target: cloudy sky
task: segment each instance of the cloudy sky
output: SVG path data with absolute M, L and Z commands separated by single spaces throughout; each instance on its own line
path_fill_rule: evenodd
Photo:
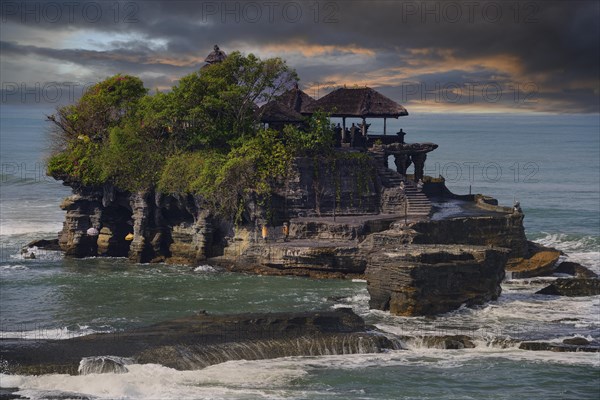
M 316 98 L 340 86 L 371 86 L 414 111 L 599 113 L 600 31 L 600 1 L 361 1 L 357 0 L 319 1 L 268 0 L 264 1 L 1 1 L 1 74 L 2 104 L 67 101 L 87 85 L 117 73 L 133 74 L 142 78 L 148 88 L 167 90 L 181 77 L 199 68 L 215 43 L 226 52 L 238 50 L 264 57 L 282 56 L 299 73 L 302 88 Z

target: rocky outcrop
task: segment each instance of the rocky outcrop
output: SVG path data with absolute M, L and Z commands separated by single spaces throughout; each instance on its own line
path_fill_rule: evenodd
M 370 296 L 369 304 L 371 308 L 389 311 L 394 314 L 407 316 L 439 314 L 459 308 L 462 304 L 475 305 L 497 299 L 501 291 L 500 285 L 504 277 L 504 268 L 508 255 L 508 250 L 473 246 L 413 246 L 403 248 L 385 249 L 371 256 L 366 272 L 367 286 Z
M 600 279 L 594 278 L 587 279 L 577 278 L 570 279 L 566 278 L 561 278 L 556 280 L 548 286 L 536 292 L 535 294 L 565 296 L 573 297 L 584 296 L 593 296 L 600 295 Z
M 578 278 L 598 278 L 597 274 L 586 267 L 578 263 L 566 261 L 564 261 L 555 268 L 553 272 L 556 273 L 560 273 L 574 276 Z
M 63 228 L 59 236 L 59 245 L 65 252 L 65 256 L 82 257 L 89 256 L 97 254 L 97 247 L 96 238 L 87 235 L 86 231 L 91 228 L 101 220 L 102 210 L 101 196 L 98 195 L 98 192 L 88 188 L 79 189 L 78 193 L 68 197 L 61 203 L 61 208 L 66 211 Z
M 524 214 L 517 212 L 504 213 L 496 212 L 491 212 L 487 215 L 458 217 L 438 220 L 419 221 L 409 226 L 412 236 L 411 243 L 418 244 L 463 244 L 499 247 L 510 249 L 510 258 L 522 257 L 528 254 L 528 243 L 525 235 L 523 223 Z M 398 229 L 407 229 L 399 223 Z
M 430 202 L 420 188 L 415 193 L 407 191 L 412 184 L 385 166 L 385 153 L 376 154 L 372 157 L 356 150 L 340 150 L 339 157 L 299 158 L 294 160 L 290 173 L 266 201 L 248 193 L 236 224 L 212 214 L 200 196 L 160 194 L 151 189 L 133 193 L 121 191 L 108 183 L 99 187 L 85 187 L 73 184 L 75 194 L 62 203 L 67 212 L 59 243 L 67 255 L 76 257 L 99 256 L 127 257 L 135 262 L 163 262 L 193 264 L 206 260 L 234 271 L 268 274 L 319 277 L 362 277 L 368 267 L 373 307 L 407 315 L 443 313 L 464 304 L 480 304 L 498 296 L 505 250 L 514 258 L 531 258 L 523 227 L 523 215 L 519 210 L 498 207 L 493 199 L 475 195 L 459 217 L 430 220 Z M 283 237 L 283 221 L 289 222 L 289 237 Z M 433 248 L 438 248 L 435 262 L 422 260 L 431 260 Z M 440 193 L 444 192 L 443 181 L 436 183 Z M 487 246 L 484 252 L 471 246 Z M 407 267 L 406 263 L 414 263 L 414 271 Z M 262 238 L 265 225 L 267 231 L 266 240 Z M 419 203 L 422 196 L 427 204 Z
M 23 247 L 24 250 L 34 248 L 50 251 L 60 251 L 61 249 L 59 244 L 58 239 L 38 239 L 40 240 L 35 240 L 29 243 Z
M 269 241 L 265 242 L 261 239 L 255 239 L 255 235 L 247 231 L 238 233 L 238 244 L 228 247 L 223 256 L 211 258 L 210 262 L 224 267 L 231 271 L 275 275 L 284 275 L 307 276 L 319 278 L 346 278 L 362 276 L 368 262 L 353 241 L 332 241 L 294 240 L 290 242 L 278 241 Z
M 249 359 L 272 358 L 289 355 L 314 355 L 380 352 L 385 349 L 398 348 L 396 344 L 380 334 L 367 332 L 368 328 L 362 319 L 349 309 L 338 309 L 333 311 L 286 313 L 229 315 L 213 315 L 203 314 L 160 323 L 144 328 L 108 334 L 95 334 L 64 340 L 28 340 L 0 339 L 3 373 L 33 374 L 62 373 L 76 374 L 80 371 L 97 372 L 101 369 L 113 372 L 125 372 L 127 362 L 144 363 L 156 363 L 179 369 L 199 369 L 211 364 L 242 358 Z
M 528 254 L 523 257 L 516 257 L 511 259 L 507 264 L 506 270 L 510 275 L 512 279 L 526 278 L 551 275 L 555 270 L 557 261 L 561 255 L 560 251 L 552 248 L 548 248 L 532 242 L 528 242 Z
M 523 342 L 519 345 L 519 349 L 523 350 L 542 351 L 565 352 L 600 352 L 600 343 L 587 341 L 586 339 L 580 340 L 576 340 L 574 341 L 567 339 L 562 342 L 563 343 L 534 341 Z

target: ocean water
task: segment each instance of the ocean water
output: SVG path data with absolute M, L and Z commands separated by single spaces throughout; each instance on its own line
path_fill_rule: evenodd
M 544 285 L 526 280 L 505 282 L 499 300 L 474 309 L 465 308 L 434 318 L 407 318 L 369 309 L 365 281 L 311 280 L 302 278 L 249 276 L 228 273 L 207 265 L 186 266 L 136 265 L 121 259 L 99 258 L 68 261 L 55 252 L 36 251 L 37 259 L 23 259 L 18 249 L 33 239 L 53 237 L 60 228 L 64 214 L 57 205 L 71 190 L 45 176 L 43 163 L 50 145 L 44 115 L 49 109 L 2 106 L 0 117 L 0 155 L 2 167 L 0 179 L 0 337 L 63 339 L 84 334 L 130 328 L 206 310 L 210 313 L 311 310 L 351 307 L 368 322 L 393 335 L 467 334 L 477 340 L 475 349 L 449 350 L 431 349 L 416 340 L 405 343 L 408 349 L 384 353 L 311 357 L 297 357 L 256 361 L 232 361 L 196 371 L 177 371 L 158 365 L 128 365 L 128 374 L 16 376 L 0 375 L 0 387 L 20 387 L 20 394 L 37 400 L 57 395 L 106 399 L 453 399 L 597 399 L 600 395 L 600 354 L 520 351 L 512 341 L 529 340 L 558 341 L 574 335 L 600 341 L 600 296 L 576 298 L 542 297 L 533 293 Z M 600 273 L 600 120 L 598 115 L 449 115 L 421 114 L 388 121 L 388 133 L 404 128 L 407 141 L 430 141 L 441 146 L 427 157 L 426 174 L 446 176 L 448 186 L 456 193 L 486 193 L 508 206 L 519 200 L 525 213 L 526 233 L 530 239 L 566 251 L 565 259 L 577 261 Z M 381 123 L 373 122 L 372 132 L 382 131 Z

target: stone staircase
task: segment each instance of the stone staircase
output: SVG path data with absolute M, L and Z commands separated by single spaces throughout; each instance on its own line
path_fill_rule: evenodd
M 431 211 L 431 203 L 425 194 L 417 187 L 415 183 L 407 179 L 405 180 L 402 175 L 395 171 L 386 167 L 385 156 L 383 151 L 376 151 L 370 150 L 372 157 L 376 160 L 377 168 L 377 172 L 380 178 L 382 186 L 386 189 L 394 189 L 399 188 L 404 182 L 404 192 L 408 201 L 408 215 L 428 216 Z M 390 210 L 381 210 L 388 213 L 393 208 L 398 206 L 394 200 L 394 194 L 390 194 L 391 197 L 388 202 L 392 202 Z
M 410 180 L 405 180 L 405 193 L 408 200 L 408 214 L 411 215 L 428 216 L 431 211 L 431 203 L 425 194 Z

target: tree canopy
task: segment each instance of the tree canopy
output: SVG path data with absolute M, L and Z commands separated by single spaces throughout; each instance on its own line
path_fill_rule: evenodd
M 189 193 L 201 195 L 214 209 L 230 216 L 239 205 L 240 199 L 252 192 L 261 196 L 268 196 L 273 186 L 286 174 L 293 157 L 331 149 L 333 137 L 332 125 L 326 115 L 317 112 L 307 123 L 305 129 L 288 126 L 281 132 L 262 128 L 257 104 L 265 103 L 282 94 L 299 81 L 296 73 L 280 58 L 261 59 L 255 56 L 233 52 L 222 62 L 209 65 L 180 79 L 171 91 L 149 94 L 138 77 L 117 74 L 89 88 L 77 103 L 60 108 L 49 118 L 54 124 L 58 149 L 48 160 L 48 173 L 56 178 L 91 186 L 110 182 L 122 190 L 135 191 L 153 188 L 166 193 Z

